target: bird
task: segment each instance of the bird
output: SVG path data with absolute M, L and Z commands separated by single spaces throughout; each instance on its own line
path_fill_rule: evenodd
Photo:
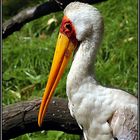
M 38 118 L 38 125 L 41 126 L 43 121 L 44 116 L 48 107 L 48 105 L 57 86 L 69 61 L 73 55 L 71 67 L 67 77 L 66 86 L 66 92 L 68 99 L 68 105 L 70 112 L 71 116 L 75 118 L 79 126 L 83 131 L 83 133 L 85 140 L 111 140 L 115 139 L 122 140 L 136 140 L 138 137 L 137 118 L 138 120 L 137 109 L 138 107 L 137 102 L 137 98 L 124 90 L 102 86 L 96 79 L 94 68 L 97 53 L 101 45 L 102 40 L 104 31 L 104 23 L 103 18 L 101 14 L 98 9 L 91 5 L 86 3 L 78 2 L 72 2 L 66 6 L 64 10 L 64 14 L 60 28 L 56 45 L 56 47 L 52 64 L 48 80 L 42 100 L 39 111 Z

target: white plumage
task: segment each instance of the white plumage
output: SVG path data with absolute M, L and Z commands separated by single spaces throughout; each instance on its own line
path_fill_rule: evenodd
M 53 60 L 47 84 L 44 93 L 39 112 L 38 117 L 38 125 L 41 126 L 46 111 L 50 100 L 59 81 L 67 65 L 71 55 L 73 51 L 76 51 L 72 64 L 70 71 L 67 78 L 67 94 L 69 102 L 69 107 L 71 115 L 75 118 L 81 129 L 83 129 L 83 133 L 86 140 L 113 140 L 114 137 L 116 137 L 120 140 L 136 140 L 138 135 L 137 124 L 137 98 L 126 92 L 122 90 L 104 87 L 102 86 L 96 81 L 94 73 L 94 65 L 96 57 L 97 52 L 99 48 L 102 39 L 103 33 L 103 19 L 100 13 L 97 9 L 90 5 L 82 3 L 77 2 L 73 2 L 66 7 L 64 11 L 64 17 L 63 17 L 57 42 Z
M 112 140 L 114 136 L 119 138 L 117 139 L 130 140 L 137 140 L 137 98 L 122 90 L 104 87 L 98 84 L 98 83 L 95 79 L 93 68 L 95 60 L 96 54 L 99 48 L 103 33 L 103 20 L 101 15 L 97 9 L 90 5 L 77 2 L 73 2 L 66 7 L 64 11 L 64 15 L 66 15 L 72 22 L 75 28 L 76 32 L 76 37 L 80 44 L 76 53 L 74 57 L 70 71 L 67 78 L 67 94 L 69 102 L 69 108 L 72 116 L 76 119 L 79 126 L 83 129 L 84 135 L 86 140 Z M 125 122 L 130 122 L 133 121 L 127 128 Z M 129 118 L 126 116 L 133 116 Z M 136 130 L 136 134 L 134 133 Z

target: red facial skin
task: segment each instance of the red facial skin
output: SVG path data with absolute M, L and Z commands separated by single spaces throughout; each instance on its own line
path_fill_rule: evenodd
M 60 32 L 66 35 L 72 42 L 76 47 L 78 43 L 78 40 L 76 38 L 76 34 L 75 29 L 71 21 L 65 16 L 64 16 L 62 20 L 62 22 L 60 28 Z

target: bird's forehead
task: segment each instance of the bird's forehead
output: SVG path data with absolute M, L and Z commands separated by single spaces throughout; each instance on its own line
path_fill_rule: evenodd
M 82 13 L 81 9 L 77 8 L 77 9 L 66 8 L 64 11 L 64 15 L 67 16 L 74 24 L 74 21 L 78 19 L 78 21 L 83 14 L 83 11 Z M 86 14 L 84 14 L 84 15 L 85 15 Z
M 101 17 L 100 13 L 97 8 L 94 7 L 88 4 L 77 2 L 73 2 L 69 4 L 69 6 L 68 4 L 64 10 L 64 15 L 68 17 L 74 24 L 75 20 L 80 21 L 84 21 L 82 22 L 87 21 L 89 22 L 90 20 L 91 22 L 96 20 Z
M 86 16 L 93 12 L 93 8 L 94 10 L 97 9 L 92 6 L 91 5 L 79 2 L 73 2 L 69 4 L 69 6 L 68 4 L 64 10 L 64 15 L 68 16 L 72 21 L 77 18 L 83 17 L 82 16 L 82 15 Z

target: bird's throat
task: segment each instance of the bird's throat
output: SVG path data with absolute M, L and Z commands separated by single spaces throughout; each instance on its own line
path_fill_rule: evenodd
M 72 94 L 76 92 L 77 92 L 77 91 L 82 84 L 83 80 L 84 81 L 86 82 L 89 79 L 93 79 L 93 82 L 97 83 L 96 82 L 96 81 L 94 77 L 94 65 L 96 54 L 96 49 L 94 48 L 97 48 L 94 43 L 91 43 L 87 41 L 84 41 L 83 43 L 82 41 L 78 48 L 74 56 L 74 57 L 71 68 L 67 77 L 67 94 Z

